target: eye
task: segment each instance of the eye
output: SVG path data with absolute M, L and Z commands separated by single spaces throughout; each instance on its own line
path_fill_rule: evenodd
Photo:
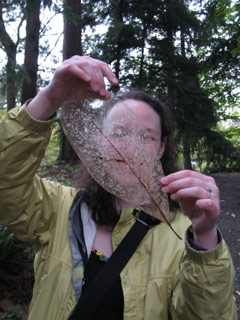
M 121 138 L 127 135 L 128 134 L 127 129 L 126 127 L 116 127 L 118 128 L 114 128 L 112 132 L 110 132 L 109 136 L 115 138 Z
M 142 134 L 141 137 L 142 140 L 146 142 L 151 141 L 152 140 L 150 136 L 146 134 Z
M 152 142 L 150 141 L 155 141 L 154 137 L 148 133 L 149 132 L 145 130 L 141 130 L 139 133 L 139 136 L 142 142 L 143 141 L 145 143 Z

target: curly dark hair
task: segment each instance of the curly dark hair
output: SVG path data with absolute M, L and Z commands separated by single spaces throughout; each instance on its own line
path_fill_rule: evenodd
M 177 157 L 176 150 L 173 138 L 173 132 L 172 121 L 169 108 L 164 103 L 154 96 L 144 91 L 134 89 L 130 89 L 127 91 L 119 92 L 113 96 L 113 98 L 105 103 L 108 107 L 112 107 L 118 103 L 130 99 L 145 102 L 155 110 L 160 117 L 162 133 L 161 140 L 162 142 L 166 138 L 165 152 L 161 159 L 164 173 L 166 175 L 177 171 Z M 120 217 L 116 210 L 115 203 L 115 196 L 103 189 L 90 175 L 84 165 L 82 165 L 80 172 L 81 187 L 85 187 L 86 191 L 83 199 L 92 210 L 92 219 L 99 225 L 109 226 L 114 227 Z M 177 208 L 178 204 L 169 198 L 171 211 Z

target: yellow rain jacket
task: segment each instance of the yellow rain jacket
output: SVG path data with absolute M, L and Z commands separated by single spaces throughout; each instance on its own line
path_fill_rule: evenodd
M 34 242 L 36 253 L 34 266 L 35 274 L 35 282 L 32 301 L 29 312 L 29 320 L 64 320 L 68 318 L 76 303 L 81 293 L 81 282 L 83 275 L 83 265 L 76 246 L 76 242 L 70 209 L 77 190 L 45 179 L 41 179 L 35 174 L 46 149 L 50 135 L 51 121 L 37 121 L 31 118 L 24 107 L 12 109 L 0 123 L 0 221 L 11 229 L 19 239 Z M 197 251 L 190 247 L 187 241 L 180 241 L 165 223 L 161 223 L 150 230 L 124 269 L 121 273 L 121 280 L 124 297 L 124 320 L 215 320 L 237 320 L 235 301 L 233 294 L 234 270 L 229 251 L 223 239 L 216 248 L 206 251 Z M 119 221 L 114 229 L 112 237 L 114 250 L 133 224 L 135 220 L 131 208 L 124 208 Z M 82 204 L 84 232 L 86 236 L 87 250 L 89 256 L 96 231 L 96 227 L 85 204 Z M 177 233 L 183 237 L 190 224 L 189 219 L 179 212 L 171 224 Z

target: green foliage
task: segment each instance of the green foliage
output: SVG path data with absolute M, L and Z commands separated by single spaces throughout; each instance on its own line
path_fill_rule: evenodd
M 60 183 L 67 186 L 71 186 L 73 185 L 73 181 L 79 170 L 81 163 L 75 164 L 74 165 L 70 164 L 60 163 L 62 164 L 51 162 L 53 163 L 45 164 L 42 162 L 38 171 L 39 176 L 43 177 L 41 178 L 46 178 Z
M 53 122 L 52 127 L 52 131 L 51 138 L 46 151 L 44 158 L 42 162 L 42 165 L 47 165 L 56 162 L 59 153 L 60 143 L 60 126 L 59 119 L 57 119 Z
M 190 10 L 193 1 L 182 1 L 174 0 L 170 1 L 160 0 L 142 1 L 140 7 L 137 1 L 124 1 L 114 2 L 100 0 L 96 2 L 89 1 L 88 5 L 91 10 L 91 17 L 95 16 L 94 25 L 105 22 L 108 26 L 107 32 L 101 36 L 94 32 L 92 46 L 90 37 L 88 37 L 88 45 L 93 48 L 94 57 L 102 59 L 112 64 L 118 76 L 122 86 L 137 86 L 153 92 L 169 101 L 173 110 L 178 141 L 184 146 L 185 150 L 190 149 L 193 156 L 198 150 L 198 140 L 205 139 L 205 131 L 214 130 L 218 121 L 232 117 L 230 109 L 239 104 L 239 96 L 234 92 L 239 74 L 239 67 L 231 52 L 236 46 L 239 31 L 238 24 L 234 23 L 234 19 L 238 21 L 237 13 L 239 9 L 238 1 L 233 4 L 229 1 L 217 0 L 206 2 L 194 1 L 195 6 Z
M 205 31 L 206 29 L 209 40 L 208 44 L 202 51 L 202 59 L 204 63 L 202 67 L 202 74 L 201 84 L 209 90 L 209 95 L 218 103 L 218 115 L 221 119 L 226 118 L 230 112 L 226 113 L 226 109 L 232 109 L 239 105 L 239 57 L 238 53 L 239 47 L 240 31 L 239 27 L 240 19 L 240 2 L 236 1 L 215 0 L 206 3 L 205 9 L 209 12 L 203 24 Z
M 6 110 L 5 109 L 1 109 L 0 107 L 0 120 L 3 118 L 6 113 Z
M 17 17 L 18 18 L 20 18 L 23 16 L 25 8 L 26 8 L 26 0 L 3 0 L 5 1 L 1 1 L 1 5 L 3 12 L 3 13 L 7 13 L 7 23 L 10 22 L 16 22 Z
M 38 170 L 38 174 L 43 178 L 47 178 L 60 183 L 68 186 L 72 185 L 72 180 L 77 173 L 81 164 L 80 162 L 75 164 L 63 163 L 57 161 L 58 156 L 59 152 L 60 128 L 59 120 L 58 119 L 53 122 L 52 129 L 52 134 L 44 157 L 42 161 Z
M 7 227 L 0 224 L 0 253 L 1 251 L 0 260 L 0 283 L 13 289 L 15 293 L 22 297 L 26 294 L 20 283 L 18 282 L 19 278 L 22 274 L 28 270 L 32 270 L 33 258 L 34 255 L 32 245 L 21 241 L 17 239 L 14 235 Z
M 198 151 L 196 159 L 199 165 L 200 169 L 207 173 L 228 172 L 240 172 L 240 129 L 236 128 L 231 128 L 228 130 L 217 130 L 219 131 L 209 130 L 205 131 L 205 137 L 198 141 L 198 146 L 197 144 Z M 233 142 L 232 136 L 236 137 L 236 141 Z
M 21 311 L 20 307 L 16 306 L 17 307 L 12 308 L 14 307 L 10 307 L 7 309 L 9 310 L 0 314 L 0 320 L 21 320 L 22 316 L 21 317 L 22 309 Z
M 211 163 L 210 158 L 220 140 L 219 136 L 211 134 L 211 138 L 218 141 L 210 143 L 204 154 L 198 144 L 206 144 L 208 132 L 217 132 L 216 127 L 219 121 L 238 117 L 234 110 L 239 107 L 239 59 L 240 37 L 239 20 L 240 4 L 239 0 L 234 1 L 216 0 L 207 1 L 179 0 L 120 1 L 104 0 L 88 1 L 82 0 L 82 25 L 84 54 L 89 54 L 95 58 L 102 59 L 111 64 L 119 79 L 120 86 L 136 87 L 146 89 L 168 101 L 171 106 L 175 120 L 176 136 L 180 145 L 185 152 L 190 151 L 189 158 L 201 158 L 207 156 L 202 161 L 209 167 Z M 26 1 L 8 0 L 3 2 L 3 13 L 6 24 L 22 17 L 23 13 L 19 8 L 25 8 Z M 56 161 L 60 142 L 58 131 L 59 125 L 55 122 L 52 137 L 43 162 L 44 171 L 49 171 L 48 166 Z M 64 7 L 65 2 L 58 1 L 44 0 L 42 4 L 56 14 L 63 14 L 63 7 L 67 16 L 73 25 L 77 24 L 79 18 L 71 8 Z M 237 148 L 237 134 L 235 130 L 232 134 L 221 133 L 222 138 L 232 143 L 233 147 Z M 231 152 L 228 156 L 226 167 L 236 168 L 235 162 L 229 159 L 236 154 Z M 46 40 L 40 51 L 48 56 L 51 52 L 45 53 L 51 49 Z M 98 27 L 103 24 L 106 32 L 98 33 Z M 39 86 L 43 86 L 47 83 L 39 77 L 38 82 Z M 21 84 L 21 68 L 16 74 L 20 76 L 17 82 Z M 45 25 L 42 30 L 43 33 L 51 30 Z M 224 148 L 218 148 L 218 152 L 224 152 Z M 61 182 L 68 183 L 65 179 L 59 178 Z M 41 71 L 47 68 L 43 65 Z M 8 17 L 4 15 L 9 11 Z M 3 98 L 2 104 L 6 103 Z

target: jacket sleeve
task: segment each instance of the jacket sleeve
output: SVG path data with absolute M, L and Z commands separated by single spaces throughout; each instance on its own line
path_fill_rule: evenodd
M 186 242 L 186 249 L 181 261 L 176 275 L 171 307 L 171 315 L 173 320 L 237 320 L 235 299 L 234 294 L 234 280 L 235 272 L 230 253 L 223 238 L 215 249 L 204 251 L 199 251 L 195 250 L 189 246 L 188 242 Z
M 44 244 L 47 240 L 48 230 L 54 219 L 54 214 L 58 212 L 58 208 L 61 204 L 59 200 L 65 187 L 46 179 L 41 179 L 35 174 L 39 166 L 46 149 L 51 133 L 51 125 L 52 121 L 38 121 L 31 118 L 27 111 L 25 105 L 21 108 L 15 108 L 8 113 L 0 123 L 0 218 L 0 222 L 8 226 L 13 233 L 21 240 L 34 242 L 38 246 Z

